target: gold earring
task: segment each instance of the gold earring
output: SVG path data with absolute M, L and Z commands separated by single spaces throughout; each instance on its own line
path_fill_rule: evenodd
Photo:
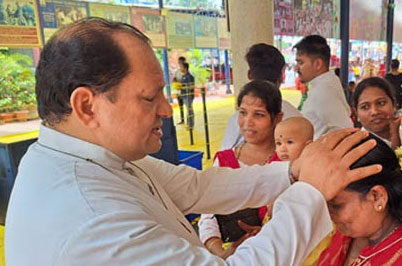
M 378 206 L 378 211 L 382 211 L 383 210 L 383 206 L 381 205 Z

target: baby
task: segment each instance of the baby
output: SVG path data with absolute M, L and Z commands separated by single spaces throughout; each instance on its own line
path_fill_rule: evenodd
M 306 119 L 302 117 L 291 117 L 280 122 L 276 127 L 274 133 L 275 142 L 276 148 L 276 152 L 281 161 L 293 161 L 299 157 L 305 146 L 313 140 L 314 129 L 311 123 Z

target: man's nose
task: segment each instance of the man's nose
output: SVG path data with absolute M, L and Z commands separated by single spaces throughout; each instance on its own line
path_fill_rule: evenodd
M 167 118 L 171 117 L 173 112 L 172 109 L 171 105 L 170 105 L 165 96 L 163 96 L 158 106 L 158 114 L 160 117 Z

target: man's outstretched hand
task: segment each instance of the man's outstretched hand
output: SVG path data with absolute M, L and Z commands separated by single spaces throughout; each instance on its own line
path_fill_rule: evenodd
M 299 158 L 292 165 L 292 173 L 297 177 L 299 181 L 305 182 L 310 184 L 319 190 L 324 196 L 327 201 L 333 198 L 350 183 L 377 173 L 381 171 L 381 165 L 375 165 L 353 169 L 349 168 L 352 164 L 371 150 L 376 144 L 375 140 L 371 139 L 354 148 L 352 148 L 368 136 L 368 132 L 360 131 L 357 129 L 342 129 L 330 133 L 307 145 Z

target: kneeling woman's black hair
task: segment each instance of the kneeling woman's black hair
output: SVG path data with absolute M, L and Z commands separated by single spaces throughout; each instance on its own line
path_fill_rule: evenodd
M 370 133 L 369 139 L 374 139 L 378 142 L 376 146 L 364 156 L 354 163 L 350 168 L 353 169 L 360 167 L 376 164 L 381 164 L 383 168 L 381 172 L 371 176 L 352 183 L 345 190 L 354 191 L 366 195 L 370 190 L 370 189 L 376 185 L 380 185 L 384 187 L 388 194 L 388 201 L 387 205 L 389 214 L 395 219 L 402 223 L 402 174 L 398 159 L 392 149 L 383 141 Z

